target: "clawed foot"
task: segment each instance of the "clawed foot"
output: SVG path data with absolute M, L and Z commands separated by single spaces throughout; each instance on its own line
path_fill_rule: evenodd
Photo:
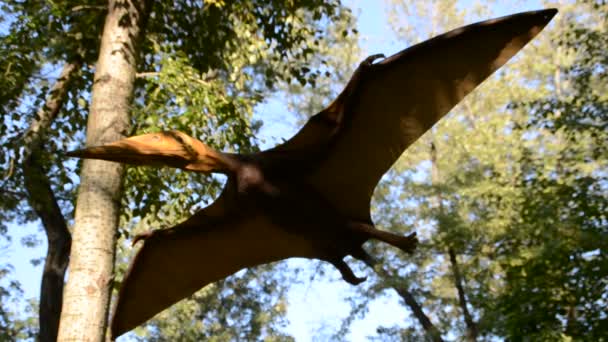
M 342 121 L 344 109 L 349 107 L 356 98 L 355 94 L 366 72 L 370 70 L 374 61 L 380 58 L 385 58 L 385 54 L 374 54 L 363 60 L 355 71 L 351 79 L 345 88 L 335 101 L 333 101 L 326 109 L 321 116 L 316 116 L 317 120 L 321 119 L 326 121 L 333 126 L 338 127 Z
M 409 254 L 412 254 L 416 248 L 418 243 L 418 240 L 416 236 L 416 232 L 414 232 L 404 237 L 400 237 L 400 239 L 396 239 L 394 246 Z
M 349 266 L 341 259 L 337 259 L 333 260 L 327 260 L 338 269 L 342 276 L 345 281 L 353 285 L 357 285 L 365 281 L 368 277 L 357 277 Z
M 386 58 L 384 54 L 375 54 L 369 56 L 360 63 L 360 66 L 363 67 L 368 67 L 372 65 L 375 60 L 382 58 Z
M 132 246 L 135 246 L 136 243 L 140 241 L 144 241 L 148 239 L 154 235 L 159 230 L 151 230 L 146 232 L 138 234 L 135 236 L 132 242 Z

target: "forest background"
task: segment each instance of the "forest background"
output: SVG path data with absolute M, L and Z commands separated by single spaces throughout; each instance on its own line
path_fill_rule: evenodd
M 245 152 L 269 147 L 291 136 L 306 118 L 325 106 L 341 89 L 360 60 L 372 53 L 390 54 L 445 31 L 483 19 L 533 9 L 556 7 L 561 11 L 540 36 L 407 151 L 377 187 L 373 202 L 373 218 L 380 227 L 402 233 L 418 231 L 422 244 L 414 256 L 370 243 L 367 247 L 385 266 L 371 270 L 360 263 L 357 272 L 370 278 L 357 288 L 343 283 L 338 273 L 321 263 L 295 260 L 245 271 L 198 292 L 127 336 L 125 340 L 239 340 L 472 340 L 601 340 L 608 336 L 608 260 L 608 157 L 608 6 L 605 1 L 387 1 L 374 3 L 350 1 L 277 1 L 208 1 L 201 7 L 188 1 L 156 2 L 150 11 L 136 72 L 128 133 L 134 134 L 164 129 L 180 129 L 220 149 Z M 72 228 L 81 163 L 67 159 L 60 153 L 83 145 L 93 77 L 107 5 L 101 1 L 6 1 L 2 4 L 0 16 L 0 66 L 1 145 L 0 220 L 2 244 L 0 282 L 0 340 L 48 339 L 59 316 L 52 294 L 62 290 L 67 257 L 65 250 Z M 224 180 L 190 175 L 179 171 L 127 168 L 119 215 L 116 267 L 118 285 L 133 252 L 128 240 L 138 232 L 174 224 L 213 199 Z

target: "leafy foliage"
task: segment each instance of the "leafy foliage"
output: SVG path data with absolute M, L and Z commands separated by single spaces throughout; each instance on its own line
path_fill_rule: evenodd
M 354 318 L 365 316 L 368 304 L 390 290 L 408 290 L 444 337 L 465 337 L 467 328 L 454 278 L 454 266 L 459 265 L 466 304 L 482 339 L 535 340 L 602 340 L 608 333 L 605 315 L 608 267 L 606 258 L 608 217 L 607 107 L 607 7 L 604 1 L 560 2 L 560 13 L 553 24 L 513 62 L 466 99 L 450 116 L 412 146 L 376 190 L 373 214 L 378 227 L 406 233 L 416 229 L 422 241 L 417 253 L 410 258 L 394 250 L 376 252 L 384 267 L 359 288 L 352 300 L 353 310 L 340 333 L 344 333 Z M 276 88 L 291 93 L 290 110 L 304 117 L 313 114 L 342 89 L 351 69 L 363 57 L 357 47 L 352 14 L 336 1 L 305 0 L 299 1 L 155 1 L 144 38 L 132 114 L 132 134 L 177 128 L 222 150 L 244 152 L 257 150 L 256 133 L 262 123 L 251 120 L 253 111 Z M 0 38 L 0 106 L 2 110 L 0 133 L 2 176 L 0 183 L 0 233 L 6 234 L 6 221 L 27 222 L 36 218 L 27 204 L 20 167 L 21 137 L 43 102 L 61 64 L 76 59 L 83 61 L 77 82 L 72 84 L 64 109 L 48 130 L 43 163 L 66 218 L 71 215 L 79 163 L 65 162 L 60 153 L 82 142 L 89 95 L 106 3 L 101 1 L 5 2 L 1 5 Z M 247 271 L 203 289 L 137 331 L 138 340 L 293 340 L 280 331 L 285 323 L 287 282 L 279 264 Z M 116 273 L 123 274 L 132 249 L 127 245 L 134 234 L 175 224 L 216 197 L 223 180 L 169 170 L 131 168 L 127 171 Z M 390 25 L 405 43 L 412 43 L 477 19 L 490 17 L 494 2 L 465 2 L 447 0 L 409 3 L 389 1 Z M 32 338 L 35 323 L 7 309 L 11 300 L 21 294 L 17 283 L 11 282 L 8 265 L 0 274 L 0 339 Z M 430 337 L 417 323 L 377 328 L 378 340 L 417 340 Z M 374 244 L 365 248 L 375 253 Z
M 428 316 L 445 336 L 467 337 L 468 329 L 455 279 L 455 267 L 459 267 L 467 307 L 481 338 L 505 338 L 509 340 L 601 340 L 605 334 L 606 277 L 608 270 L 604 252 L 608 236 L 606 230 L 607 189 L 606 126 L 606 4 L 581 1 L 574 4 L 563 4 L 555 24 L 550 27 L 514 61 L 464 100 L 449 117 L 411 147 L 376 191 L 374 214 L 378 225 L 407 233 L 415 228 L 423 240 L 414 258 L 388 253 L 383 265 L 391 265 L 375 285 L 361 288 L 361 296 L 376 297 L 386 289 L 410 289 Z M 480 5 L 464 13 L 460 2 L 444 1 L 409 3 L 390 1 L 392 25 L 405 41 L 413 42 L 458 26 L 467 15 L 489 12 Z M 409 336 L 429 336 L 419 324 L 379 328 L 377 333 L 384 338 L 397 340 Z M 354 297 L 352 316 L 364 311 L 367 299 Z M 405 24 L 401 13 L 422 16 Z M 450 251 L 455 252 L 455 263 L 451 261 Z
M 516 250 L 515 256 L 506 267 L 506 291 L 499 296 L 497 304 L 505 318 L 502 328 L 507 336 L 518 338 L 522 336 L 550 336 L 559 332 L 579 339 L 599 340 L 606 335 L 605 316 L 602 312 L 606 304 L 608 260 L 602 251 L 608 246 L 608 195 L 607 179 L 608 160 L 605 145 L 608 138 L 606 127 L 608 116 L 604 90 L 608 84 L 604 70 L 608 65 L 606 50 L 606 20 L 608 5 L 584 3 L 571 16 L 581 15 L 581 10 L 594 11 L 593 16 L 599 21 L 592 23 L 582 23 L 576 20 L 569 22 L 563 39 L 557 41 L 561 49 L 572 58 L 571 63 L 557 66 L 554 76 L 554 92 L 549 96 L 526 103 L 517 103 L 516 108 L 522 108 L 531 114 L 527 123 L 518 128 L 529 135 L 540 130 L 541 134 L 529 139 L 542 149 L 525 146 L 520 161 L 522 169 L 517 185 L 522 194 L 520 224 L 523 234 L 509 238 L 510 248 Z
M 251 120 L 253 110 L 276 85 L 296 81 L 300 84 L 312 83 L 320 73 L 308 67 L 309 60 L 320 51 L 310 41 L 324 42 L 326 33 L 337 23 L 349 22 L 352 16 L 337 0 L 271 1 L 154 1 L 148 22 L 139 65 L 132 114 L 132 134 L 169 129 L 178 129 L 196 137 L 221 150 L 246 152 L 257 150 L 254 134 L 262 124 Z M 64 107 L 59 115 L 47 129 L 42 164 L 65 216 L 71 222 L 79 163 L 64 160 L 62 152 L 73 148 L 83 140 L 94 67 L 107 3 L 93 0 L 76 3 L 69 1 L 36 2 L 8 1 L 2 4 L 3 27 L 0 36 L 0 54 L 8 57 L 0 62 L 0 70 L 7 76 L 0 81 L 2 113 L 0 144 L 2 149 L 0 164 L 6 170 L 0 183 L 0 222 L 25 222 L 37 219 L 27 204 L 20 165 L 23 151 L 22 137 L 44 100 L 62 65 L 76 59 L 83 62 L 77 81 L 71 84 Z M 124 271 L 128 239 L 143 229 L 166 227 L 180 221 L 215 197 L 222 183 L 220 179 L 167 170 L 131 168 L 127 172 L 120 235 L 127 239 L 120 241 L 118 274 Z M 208 301 L 203 310 L 227 316 L 214 318 L 234 325 L 230 336 L 246 336 L 253 339 L 262 335 L 282 339 L 274 326 L 279 327 L 285 307 L 280 304 L 284 288 L 270 273 L 251 288 L 252 294 L 234 308 L 249 308 L 249 310 L 221 311 L 222 302 Z M 244 286 L 257 276 L 254 272 L 248 272 L 232 280 L 216 286 L 215 294 L 228 299 L 231 286 Z M 148 332 L 160 339 L 170 336 L 175 327 L 156 324 Z M 204 300 L 187 302 L 185 310 L 202 310 Z M 196 337 L 217 332 L 217 323 L 210 324 L 207 331 L 198 331 Z M 274 297 L 253 295 L 269 289 L 276 291 Z M 251 322 L 248 328 L 239 322 Z
M 31 308 L 28 308 L 26 312 L 18 312 L 10 307 L 16 302 L 23 292 L 18 282 L 11 279 L 12 266 L 3 264 L 0 268 L 0 339 L 7 341 L 31 338 L 35 337 L 35 323 L 31 315 Z

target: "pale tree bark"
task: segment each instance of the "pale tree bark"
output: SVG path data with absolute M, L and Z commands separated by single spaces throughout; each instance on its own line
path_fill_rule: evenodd
M 84 160 L 82 169 L 76 209 L 68 279 L 65 289 L 58 341 L 103 341 L 105 337 L 112 285 L 116 235 L 118 222 L 123 173 L 124 167 L 117 163 L 92 160 Z M 132 97 L 136 71 L 137 43 L 142 34 L 149 8 L 146 0 L 110 0 L 102 36 L 99 56 L 96 66 L 90 111 L 87 126 L 87 146 L 98 145 L 111 142 L 124 138 L 129 129 L 129 110 Z
M 391 286 L 404 301 L 412 311 L 416 318 L 422 326 L 428 338 L 434 342 L 443 342 L 440 332 L 425 313 L 420 305 L 416 300 L 414 296 L 407 288 L 393 284 Z M 373 269 L 378 276 L 386 282 L 392 278 L 381 266 L 371 259 L 364 260 L 364 262 L 368 266 Z
M 464 282 L 457 259 L 456 253 L 449 241 L 445 241 L 448 246 L 448 255 L 453 275 L 454 286 L 456 287 L 458 296 L 459 305 L 463 315 L 466 327 L 466 340 L 471 341 L 476 341 L 478 336 L 478 327 L 469 311 L 463 283 Z M 436 185 L 441 182 L 439 169 L 437 161 L 437 149 L 433 141 L 431 143 L 432 182 Z M 439 209 L 440 215 L 445 215 L 443 204 L 443 196 L 441 191 L 437 191 L 437 204 Z
M 23 137 L 23 159 L 22 166 L 24 177 L 24 184 L 28 194 L 28 202 L 41 220 L 47 237 L 48 246 L 41 284 L 39 310 L 39 331 L 38 340 L 43 342 L 56 340 L 61 310 L 65 272 L 68 264 L 71 240 L 71 236 L 65 220 L 52 190 L 47 176 L 41 161 L 45 134 L 51 124 L 61 109 L 66 98 L 69 84 L 78 72 L 81 66 L 80 60 L 65 64 L 59 77 L 51 89 L 43 107 L 39 110 Z

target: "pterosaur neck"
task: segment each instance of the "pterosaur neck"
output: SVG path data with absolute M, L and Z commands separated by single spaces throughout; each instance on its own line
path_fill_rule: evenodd
M 221 152 L 215 151 L 216 155 L 213 157 L 217 159 L 216 163 L 217 167 L 213 172 L 220 173 L 227 175 L 233 175 L 237 173 L 243 163 L 240 159 L 238 154 L 225 153 Z
M 207 147 L 205 150 L 198 154 L 197 158 L 186 166 L 185 169 L 192 171 L 206 173 L 218 173 L 228 175 L 234 175 L 239 169 L 241 162 L 238 157 L 238 155 L 226 153 L 223 153 Z

